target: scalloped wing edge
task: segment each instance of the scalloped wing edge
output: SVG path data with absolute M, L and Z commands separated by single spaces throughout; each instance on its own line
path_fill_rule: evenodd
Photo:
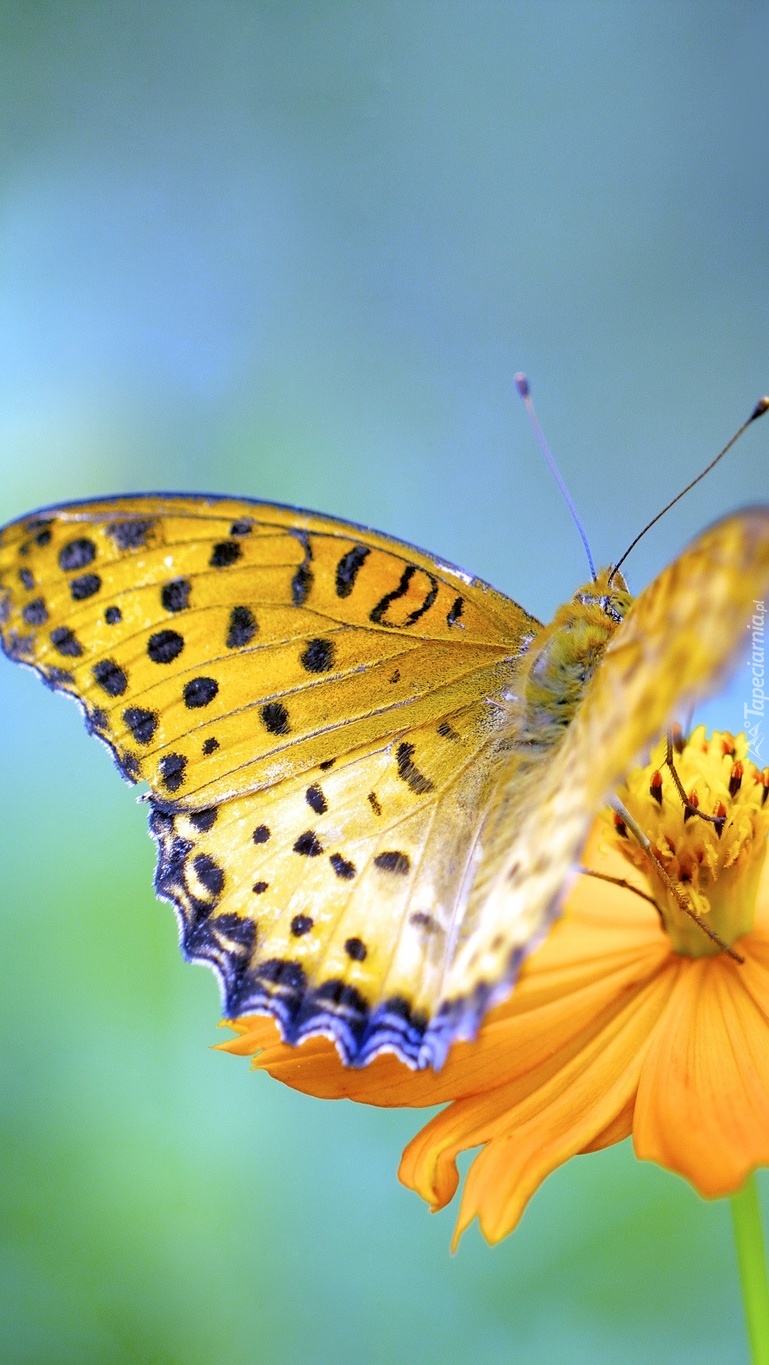
M 253 968 L 249 967 L 258 929 L 252 920 L 234 915 L 214 915 L 215 904 L 191 894 L 186 884 L 184 866 L 192 844 L 174 831 L 174 815 L 153 801 L 148 826 L 159 852 L 154 882 L 156 896 L 172 905 L 177 919 L 181 952 L 185 960 L 212 968 L 219 982 L 224 1017 L 229 1020 L 252 1013 L 274 1017 L 284 1042 L 293 1046 L 313 1036 L 324 1036 L 334 1043 L 344 1065 L 362 1068 L 381 1053 L 391 1052 L 413 1070 L 441 1069 L 455 1040 L 474 1040 L 489 1008 L 508 997 L 529 947 L 512 951 L 504 980 L 476 988 L 471 998 L 444 1003 L 432 1020 L 412 1010 L 406 998 L 394 996 L 371 1009 L 357 990 L 342 981 L 331 979 L 311 988 L 299 963 L 272 957 Z

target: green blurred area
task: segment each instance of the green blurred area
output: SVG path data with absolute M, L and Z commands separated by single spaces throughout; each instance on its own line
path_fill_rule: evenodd
M 579 543 L 516 404 L 511 374 L 523 367 L 600 561 L 607 562 L 712 455 L 769 385 L 769 312 L 766 52 L 769 12 L 763 3 L 313 3 L 126 3 L 0 4 L 0 522 L 56 500 L 139 489 L 213 490 L 282 501 L 368 522 L 473 569 L 544 617 L 586 576 Z M 145 817 L 99 747 L 86 741 L 77 711 L 4 662 L 0 671 L 0 1026 L 0 1358 L 4 1362 L 178 1362 L 182 1365 L 317 1362 L 738 1362 L 747 1359 L 727 1207 L 704 1204 L 678 1179 L 636 1162 L 628 1145 L 572 1161 L 539 1191 L 514 1236 L 490 1250 L 472 1228 L 453 1259 L 448 1253 L 454 1210 L 434 1217 L 395 1180 L 398 1157 L 421 1116 L 307 1099 L 215 1051 L 218 993 L 213 976 L 181 962 L 171 910 L 155 902 Z M 704 524 L 731 507 L 767 498 L 766 432 L 760 427 L 638 547 L 628 568 L 638 589 Z M 739 729 L 744 688 L 740 678 L 707 715 Z

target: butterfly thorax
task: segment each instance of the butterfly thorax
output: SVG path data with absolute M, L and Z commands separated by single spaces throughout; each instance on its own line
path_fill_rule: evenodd
M 608 644 L 630 607 L 632 599 L 622 575 L 604 569 L 590 582 L 579 589 L 569 601 L 559 608 L 552 622 L 535 637 L 525 658 L 523 678 L 519 693 L 523 708 L 522 729 L 528 745 L 547 748 L 558 742 L 572 720 L 584 694 L 588 682 L 600 661 Z

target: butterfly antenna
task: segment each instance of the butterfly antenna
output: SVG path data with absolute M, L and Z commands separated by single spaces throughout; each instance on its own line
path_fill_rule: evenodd
M 658 513 L 646 525 L 637 535 L 611 570 L 609 582 L 613 577 L 643 536 L 682 498 L 708 474 L 729 451 L 743 434 L 749 425 L 769 410 L 769 397 L 765 396 L 760 398 L 751 414 L 712 461 L 677 495 Z
M 531 400 L 529 383 L 525 374 L 519 371 L 514 378 L 515 386 L 525 406 L 540 448 L 570 512 L 581 538 L 589 565 L 591 577 L 595 580 L 595 568 L 587 536 L 573 502 L 543 433 Z

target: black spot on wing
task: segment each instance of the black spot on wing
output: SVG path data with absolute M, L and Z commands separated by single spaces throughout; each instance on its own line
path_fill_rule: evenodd
M 119 607 L 115 606 L 109 606 L 104 613 L 105 622 L 110 625 L 116 624 L 122 621 L 122 613 Z
M 69 542 L 62 547 L 59 553 L 59 565 L 64 572 L 70 572 L 82 569 L 92 562 L 96 554 L 96 547 L 93 541 L 80 537 Z
M 218 807 L 212 807 L 204 810 L 189 812 L 188 817 L 190 822 L 196 830 L 202 833 L 208 832 L 213 826 L 218 816 Z
M 324 851 L 320 840 L 315 832 L 311 830 L 307 830 L 297 838 L 293 846 L 293 851 L 301 856 L 314 857 L 318 856 Z
M 136 742 L 145 745 L 151 742 L 156 732 L 158 721 L 158 716 L 156 712 L 137 707 L 129 707 L 123 713 L 123 721 L 131 732 Z
M 184 784 L 187 761 L 186 756 L 176 753 L 171 753 L 163 756 L 158 765 L 158 769 L 161 780 L 166 789 L 171 792 L 177 791 Z
M 161 588 L 161 604 L 164 609 L 172 614 L 188 609 L 189 604 L 191 585 L 188 580 L 181 578 L 170 581 Z
M 399 744 L 396 754 L 397 769 L 399 778 L 406 783 L 415 794 L 422 795 L 434 790 L 434 784 L 431 779 L 422 774 L 413 762 L 414 744 L 403 741 Z
M 131 519 L 106 525 L 106 532 L 113 540 L 117 548 L 122 552 L 132 551 L 142 548 L 146 545 L 148 536 L 154 524 L 151 519 Z
M 238 561 L 242 555 L 242 546 L 235 540 L 229 540 L 218 543 L 214 547 L 209 562 L 210 567 L 220 569 L 230 566 Z
M 368 793 L 367 799 L 372 809 L 377 816 L 381 816 L 382 812 L 382 808 L 374 790 Z
M 410 869 L 410 859 L 406 853 L 398 850 L 388 850 L 377 855 L 374 859 L 374 864 L 379 870 L 400 875 L 407 875 Z
M 353 590 L 358 573 L 370 552 L 369 548 L 361 545 L 356 545 L 345 554 L 339 561 L 336 567 L 335 578 L 335 588 L 337 596 L 341 598 L 346 598 L 350 596 Z
M 204 742 L 202 746 L 202 751 L 203 755 L 208 756 L 220 748 L 219 741 L 214 737 L 209 737 Z
M 327 802 L 322 790 L 319 785 L 313 784 L 305 791 L 305 799 L 307 803 L 315 813 L 322 814 L 326 812 L 328 808 Z
M 279 702 L 271 702 L 262 706 L 260 714 L 266 729 L 271 733 L 278 735 L 285 735 L 290 731 L 288 710 Z
M 294 916 L 291 922 L 291 932 L 295 937 L 300 937 L 311 931 L 314 923 L 312 917 L 303 914 L 299 914 Z
M 352 960 L 362 962 L 367 956 L 367 950 L 365 945 L 359 937 L 354 936 L 347 939 L 344 946 L 347 954 Z
M 354 878 L 357 870 L 354 863 L 345 859 L 340 853 L 333 853 L 329 859 L 330 863 L 336 875 L 343 880 L 350 880 Z
M 259 895 L 263 894 L 268 889 L 269 885 L 266 881 L 257 881 L 252 888 L 252 893 Z
M 233 522 L 230 528 L 230 535 L 241 537 L 250 534 L 253 528 L 253 523 L 250 519 L 244 518 Z
M 64 656 L 74 658 L 82 656 L 83 652 L 82 646 L 70 628 L 64 626 L 60 626 L 51 631 L 50 636 L 51 642 L 59 653 Z
M 351 1007 L 363 1015 L 367 1012 L 367 1003 L 361 994 L 353 987 L 341 979 L 330 979 L 318 987 L 314 995 L 314 1001 L 322 1000 L 334 1005 L 341 1005 Z
M 413 912 L 409 917 L 409 923 L 415 927 L 422 928 L 429 933 L 442 933 L 443 931 L 440 925 L 437 921 L 429 912 L 421 911 Z
M 26 604 L 22 610 L 22 617 L 26 625 L 37 626 L 44 624 L 48 618 L 48 612 L 43 598 L 39 597 Z
M 101 578 L 97 575 L 92 573 L 80 576 L 70 581 L 70 593 L 73 600 L 78 601 L 85 600 L 98 593 L 101 587 Z
M 210 704 L 218 694 L 219 688 L 218 682 L 213 678 L 203 676 L 190 679 L 184 686 L 183 695 L 185 706 L 189 709 L 198 709 L 203 708 Z
M 230 615 L 226 642 L 227 648 L 231 649 L 244 647 L 250 643 L 257 631 L 257 622 L 253 613 L 247 606 L 239 605 L 232 608 Z
M 29 591 L 33 589 L 35 585 L 34 577 L 31 571 L 25 568 L 21 568 L 18 572 L 19 579 L 25 589 Z
M 174 630 L 164 629 L 153 634 L 149 639 L 147 646 L 147 654 L 154 663 L 164 665 L 173 662 L 180 654 L 184 648 L 184 637 Z
M 252 838 L 255 845 L 257 845 L 265 843 L 270 839 L 270 830 L 268 826 L 264 824 L 261 824 L 254 829 Z
M 312 673 L 323 673 L 328 671 L 333 667 L 335 652 L 333 641 L 323 638 L 309 640 L 300 657 L 300 662 L 305 671 Z

